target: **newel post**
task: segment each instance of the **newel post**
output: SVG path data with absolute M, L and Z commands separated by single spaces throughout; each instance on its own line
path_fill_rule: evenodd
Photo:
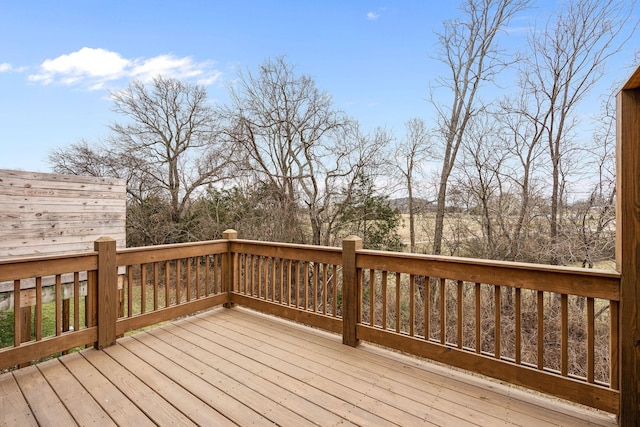
M 617 95 L 617 156 L 616 209 L 616 259 L 617 269 L 621 274 L 619 332 L 619 355 L 620 403 L 618 423 L 622 426 L 640 426 L 640 266 L 637 262 L 640 258 L 640 66 Z
M 97 340 L 94 344 L 95 349 L 100 349 L 116 344 L 116 323 L 118 316 L 118 302 L 116 252 L 116 241 L 109 237 L 101 237 L 94 242 L 94 250 L 98 252 L 97 287 Z
M 359 299 L 359 288 L 358 271 L 356 261 L 356 252 L 362 248 L 362 239 L 356 236 L 349 236 L 344 239 L 342 243 L 342 309 L 343 331 L 343 344 L 354 347 L 358 345 L 357 330 L 357 326 L 360 300 Z
M 228 240 L 227 251 L 223 259 L 223 268 L 225 276 L 225 287 L 227 294 L 227 301 L 223 306 L 227 308 L 231 308 L 233 304 L 232 301 L 232 294 L 235 282 L 235 254 L 231 250 L 232 239 L 233 240 L 237 239 L 238 235 L 237 231 L 232 229 L 228 229 L 223 232 L 223 239 Z

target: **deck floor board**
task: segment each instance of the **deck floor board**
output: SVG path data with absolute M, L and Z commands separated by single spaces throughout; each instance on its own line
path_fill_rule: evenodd
M 353 348 L 342 345 L 338 336 L 239 308 L 213 310 L 119 339 L 117 345 L 101 351 L 90 349 L 0 375 L 0 425 L 170 425 L 335 425 L 546 426 L 616 426 L 614 416 L 540 395 L 367 344 Z

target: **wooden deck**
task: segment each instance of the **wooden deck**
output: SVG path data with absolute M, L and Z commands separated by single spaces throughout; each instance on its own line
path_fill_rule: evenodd
M 574 426 L 613 426 L 617 423 L 612 415 L 565 403 L 365 344 L 352 348 L 341 344 L 341 337 L 242 309 L 214 310 L 129 336 L 103 351 L 87 350 L 0 375 L 0 425 L 136 425 L 262 425 L 273 424 L 289 426 L 350 424 L 371 426 L 386 425 L 494 426 L 501 425 L 537 426 L 553 425 Z

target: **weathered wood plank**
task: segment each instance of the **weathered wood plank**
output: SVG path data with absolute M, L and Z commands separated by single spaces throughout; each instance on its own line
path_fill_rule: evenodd
M 350 370 L 352 366 L 364 367 L 363 379 L 373 380 L 383 371 L 388 370 L 384 376 L 424 391 L 437 390 L 438 399 L 447 399 L 467 407 L 522 425 L 543 425 L 548 422 L 554 425 L 615 425 L 613 415 L 605 416 L 594 411 L 580 412 L 574 404 L 563 404 L 545 397 L 470 375 L 442 366 L 430 364 L 411 356 L 403 356 L 378 347 L 363 344 L 364 350 L 346 349 L 335 336 L 317 331 L 310 332 L 307 328 L 284 321 L 259 315 L 245 315 L 242 310 L 228 310 L 210 317 L 206 314 L 198 316 L 208 321 L 211 332 L 222 333 L 219 328 L 223 328 L 234 337 L 249 335 L 260 341 L 280 348 L 289 353 L 292 360 L 299 354 L 304 359 L 316 359 L 314 352 L 321 356 L 316 362 L 332 369 L 342 370 L 345 376 L 353 375 Z M 261 334 L 251 333 L 259 327 Z M 227 321 L 221 325 L 221 317 Z M 341 366 L 342 360 L 348 370 Z M 250 345 L 260 347 L 259 343 Z M 532 423 L 525 422 L 531 418 Z
M 25 185 L 30 184 L 34 181 L 42 182 L 45 189 L 47 185 L 54 189 L 58 185 L 63 185 L 65 188 L 70 185 L 80 187 L 93 184 L 112 186 L 119 186 L 126 185 L 126 181 L 122 179 L 102 177 L 97 177 L 57 174 L 14 170 L 0 169 L 0 183 L 7 185 Z
M 443 399 L 439 390 L 434 393 L 432 389 L 421 394 L 417 388 L 404 387 L 388 375 L 388 370 L 375 363 L 345 355 L 346 350 L 342 348 L 334 355 L 327 354 L 327 348 L 320 347 L 318 352 L 312 341 L 301 343 L 299 337 L 295 343 L 279 340 L 274 343 L 273 338 L 278 332 L 270 333 L 261 328 L 261 335 L 251 334 L 252 326 L 239 324 L 234 322 L 228 325 L 230 329 L 211 323 L 214 334 L 207 334 L 214 343 L 231 349 L 240 354 L 256 353 L 254 358 L 275 369 L 282 369 L 286 373 L 304 378 L 314 375 L 313 382 L 323 380 L 335 387 L 342 386 L 355 392 L 340 393 L 339 397 L 346 399 L 363 399 L 356 396 L 366 391 L 367 398 L 358 402 L 359 406 L 365 405 L 367 411 L 402 425 L 414 425 L 421 422 L 431 422 L 437 425 L 497 425 L 500 419 L 490 415 L 472 411 L 460 404 L 454 404 Z M 188 329 L 196 333 L 210 328 L 202 328 L 201 321 Z M 233 336 L 243 337 L 239 340 Z
M 199 376 L 209 383 L 214 384 L 224 392 L 230 395 L 236 400 L 244 403 L 273 423 L 280 425 L 311 425 L 312 423 L 294 412 L 292 408 L 287 408 L 278 401 L 279 397 L 275 386 L 267 396 L 259 393 L 252 388 L 252 379 L 244 380 L 242 369 L 214 363 L 208 359 L 195 357 L 190 353 L 185 353 L 182 348 L 178 350 L 173 344 L 178 341 L 183 344 L 176 336 L 171 335 L 171 344 L 157 337 L 166 333 L 159 329 L 148 331 L 150 336 L 140 336 L 140 341 L 144 343 L 152 343 L 153 348 L 158 348 L 162 354 L 176 361 L 179 365 L 193 373 L 199 372 Z
M 7 426 L 38 426 L 37 422 L 30 409 L 28 403 L 25 399 L 12 374 L 8 374 L 0 375 L 0 397 L 0 412 L 1 416 L 0 425 Z
M 288 371 L 277 370 L 272 364 L 271 359 L 259 360 L 251 357 L 252 354 L 260 355 L 259 349 L 244 347 L 239 351 L 226 345 L 229 341 L 210 341 L 206 332 L 202 335 L 202 328 L 193 328 L 185 322 L 180 322 L 181 329 L 173 328 L 164 329 L 168 334 L 157 336 L 177 347 L 183 348 L 200 359 L 210 361 L 211 366 L 219 366 L 221 371 L 250 387 L 261 394 L 270 396 L 280 404 L 286 402 L 289 408 L 310 421 L 321 420 L 331 425 L 345 424 L 349 421 L 359 424 L 376 425 L 385 424 L 384 420 L 336 398 L 329 392 L 313 386 L 290 375 Z M 274 393 L 274 384 L 278 392 Z
M 91 251 L 91 242 L 102 236 L 110 236 L 116 238 L 120 247 L 125 247 L 126 184 L 124 180 L 100 178 L 82 177 L 6 170 L 0 169 L 0 194 L 2 201 L 0 208 L 0 232 L 4 236 L 0 246 L 0 259 L 37 254 L 68 253 L 72 251 Z
M 117 363 L 105 353 L 101 351 L 83 353 L 84 357 L 104 376 L 108 379 L 153 421 L 158 424 L 172 424 L 184 426 L 195 425 L 192 421 L 159 395 L 157 392 L 146 385 L 124 367 Z
M 240 425 L 260 425 L 269 424 L 269 419 L 255 411 L 247 401 L 241 401 L 224 391 L 229 388 L 225 377 L 217 377 L 218 373 L 215 369 L 198 362 L 191 364 L 190 355 L 185 355 L 181 351 L 170 346 L 165 347 L 165 343 L 151 336 L 147 337 L 146 333 L 133 335 L 132 339 L 121 340 L 120 345 L 139 355 L 142 359 L 159 368 L 171 379 L 232 421 Z M 156 343 L 162 345 L 156 347 Z
M 428 425 L 432 422 L 437 423 L 437 418 L 430 418 L 418 412 L 425 407 L 417 404 L 412 410 L 413 415 L 371 395 L 372 387 L 364 387 L 350 375 L 333 376 L 332 372 L 309 361 L 307 365 L 301 367 L 297 359 L 283 353 L 273 355 L 270 351 L 275 351 L 267 343 L 250 340 L 236 340 L 222 334 L 234 335 L 234 331 L 224 330 L 227 328 L 215 329 L 216 334 L 207 333 L 208 328 L 180 323 L 181 329 L 175 331 L 175 336 L 188 336 L 189 341 L 197 342 L 198 346 L 213 351 L 214 348 L 222 348 L 215 352 L 230 360 L 238 360 L 244 368 L 268 378 L 280 375 L 284 378 L 277 382 L 285 387 L 295 386 L 296 394 L 299 389 L 302 394 L 314 393 L 313 389 L 304 391 L 305 387 L 312 386 L 318 390 L 314 392 L 327 394 L 323 399 L 332 403 L 328 407 L 358 424 L 369 425 L 393 424 L 404 425 Z M 352 407 L 359 407 L 358 411 L 350 412 Z M 469 425 L 462 422 L 458 425 Z
M 56 421 L 56 425 L 76 425 L 76 423 L 64 405 L 46 380 L 35 365 L 17 370 L 13 374 L 36 419 L 41 420 L 51 419 Z
M 86 391 L 82 384 L 76 378 L 72 376 L 58 359 L 53 359 L 37 365 L 38 369 L 50 385 L 56 392 L 58 396 L 76 422 L 80 425 L 89 425 L 98 422 L 102 426 L 116 425 L 110 417 Z
M 231 421 L 184 388 L 163 374 L 163 365 L 154 363 L 150 364 L 143 360 L 144 356 L 142 351 L 138 352 L 131 352 L 121 345 L 117 345 L 104 349 L 106 353 L 117 362 L 128 370 L 167 401 L 172 403 L 185 415 L 192 421 L 199 425 L 214 425 L 219 426 L 234 425 Z M 123 341 L 131 340 L 126 337 Z
M 144 412 L 143 412 L 135 405 L 108 379 L 104 376 L 82 356 L 97 350 L 90 349 L 82 353 L 74 353 L 61 358 L 60 360 L 72 375 L 80 382 L 86 390 L 115 423 L 119 425 L 152 426 L 156 426 Z
M 203 349 L 199 348 L 190 341 L 180 339 L 170 342 L 174 347 L 200 360 L 205 361 L 208 366 L 229 377 L 228 381 L 233 380 L 243 384 L 265 396 L 273 400 L 278 406 L 286 401 L 288 409 L 281 408 L 283 412 L 293 411 L 297 413 L 303 413 L 309 406 L 319 410 L 310 416 L 302 417 L 288 414 L 286 419 L 281 413 L 275 417 L 279 422 L 309 425 L 315 420 L 321 420 L 331 423 L 338 423 L 340 418 L 332 418 L 330 413 L 292 393 L 286 393 L 280 390 L 274 393 L 274 383 L 265 383 L 260 377 L 252 376 L 246 372 L 243 367 L 238 367 L 221 359 L 216 355 L 211 353 L 207 354 Z M 143 344 L 141 342 L 131 343 L 132 351 L 137 353 L 142 351 Z M 157 338 L 164 337 L 173 340 L 173 335 L 153 334 Z M 266 417 L 274 417 L 273 410 L 268 410 L 262 414 Z M 244 424 L 250 420 L 244 419 L 242 420 L 235 419 L 236 422 L 240 421 Z M 225 413 L 232 415 L 227 408 Z M 269 421 L 265 418 L 262 422 Z M 143 357 L 148 356 L 144 352 Z M 196 353 L 192 352 L 195 348 Z

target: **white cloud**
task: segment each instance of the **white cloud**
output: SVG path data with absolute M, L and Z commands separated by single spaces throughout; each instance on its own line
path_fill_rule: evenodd
M 199 76 L 203 74 L 202 64 L 196 64 L 190 57 L 178 58 L 172 55 L 161 55 L 151 58 L 138 61 L 131 71 L 131 76 L 144 81 L 148 81 L 159 75 L 188 79 Z
M 78 51 L 63 55 L 53 59 L 47 59 L 40 66 L 39 72 L 28 76 L 29 81 L 45 84 L 79 85 L 88 90 L 96 90 L 103 89 L 108 82 L 124 78 L 135 78 L 146 82 L 159 75 L 182 79 L 190 79 L 197 78 L 210 84 L 214 82 L 220 77 L 221 73 L 213 68 L 210 62 L 197 63 L 190 57 L 179 57 L 169 54 L 161 55 L 149 58 L 139 58 L 131 59 L 123 58 L 119 53 L 99 48 L 84 47 Z
M 0 73 L 3 72 L 22 72 L 26 70 L 28 68 L 24 67 L 14 67 L 12 64 L 8 63 L 0 63 Z
M 380 16 L 379 14 L 372 11 L 369 11 L 366 16 L 368 20 L 377 20 Z

